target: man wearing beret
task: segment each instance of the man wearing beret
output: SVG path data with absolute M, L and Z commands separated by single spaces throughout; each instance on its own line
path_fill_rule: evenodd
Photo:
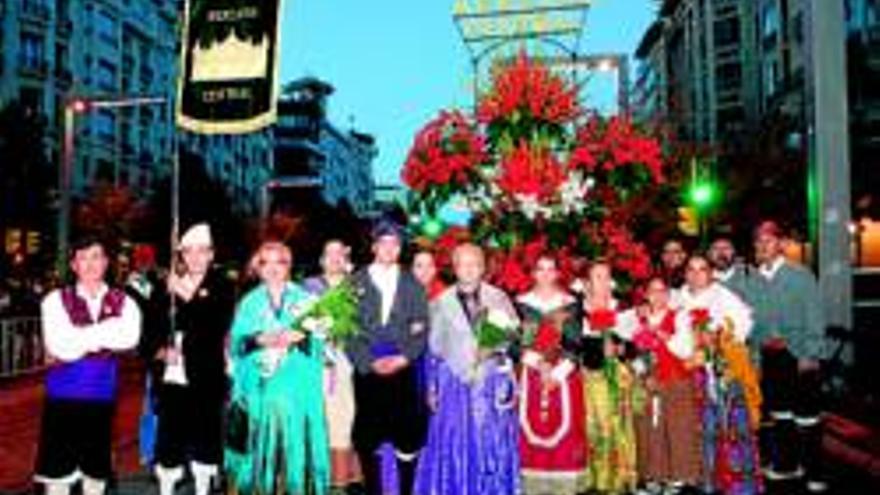
M 353 281 L 360 298 L 359 316 L 361 332 L 349 345 L 347 350 L 355 367 L 355 391 L 356 413 L 353 435 L 353 441 L 360 459 L 368 492 L 372 495 L 382 495 L 381 459 L 376 453 L 377 448 L 386 441 L 394 446 L 397 462 L 400 495 L 411 495 L 418 455 L 424 443 L 427 431 L 427 411 L 418 383 L 417 364 L 425 351 L 428 333 L 428 304 L 423 288 L 407 270 L 401 269 L 399 262 L 403 235 L 400 226 L 383 220 L 373 230 L 373 263 L 355 274 Z

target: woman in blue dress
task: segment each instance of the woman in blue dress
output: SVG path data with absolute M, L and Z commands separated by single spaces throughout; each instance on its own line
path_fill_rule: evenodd
M 427 444 L 420 458 L 414 493 L 421 495 L 482 495 L 515 494 L 520 492 L 518 446 L 518 427 L 515 405 L 515 384 L 511 361 L 502 351 L 479 348 L 476 333 L 482 318 L 495 316 L 514 330 L 517 324 L 514 307 L 504 292 L 482 281 L 484 270 L 484 255 L 480 248 L 470 243 L 455 248 L 453 260 L 457 283 L 443 292 L 431 307 L 431 332 L 429 341 L 432 363 L 429 381 L 430 402 L 435 412 L 431 420 Z
M 266 242 L 258 250 L 253 261 L 253 267 L 259 275 L 262 283 L 245 295 L 237 308 L 231 332 L 231 353 L 233 374 L 230 416 L 228 420 L 234 427 L 241 439 L 229 441 L 226 450 L 226 465 L 232 484 L 239 494 L 326 494 L 329 487 L 329 453 L 323 399 L 323 343 L 318 337 L 293 329 L 294 324 L 307 308 L 313 299 L 302 287 L 290 281 L 291 252 L 285 245 L 277 242 Z M 232 414 L 237 408 L 245 414 Z

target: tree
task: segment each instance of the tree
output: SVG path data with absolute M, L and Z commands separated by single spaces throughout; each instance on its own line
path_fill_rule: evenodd
M 115 186 L 107 182 L 99 182 L 87 196 L 75 203 L 73 211 L 73 222 L 74 232 L 81 234 L 89 234 L 98 236 L 115 247 L 123 241 L 137 240 L 139 228 L 143 225 L 149 214 L 146 200 L 137 197 L 130 188 Z

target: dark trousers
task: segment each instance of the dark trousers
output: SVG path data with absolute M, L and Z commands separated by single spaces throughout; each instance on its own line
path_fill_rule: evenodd
M 222 438 L 223 394 L 218 392 L 212 393 L 184 386 L 169 384 L 162 384 L 159 391 L 157 411 L 158 417 L 158 426 L 156 450 L 156 462 L 166 468 L 181 466 L 189 459 L 205 464 L 222 466 Z
M 78 471 L 92 478 L 105 480 L 111 477 L 112 423 L 115 404 L 114 402 L 48 398 L 45 403 L 41 427 L 39 449 L 35 474 L 39 481 L 47 482 L 71 480 Z
M 381 458 L 375 453 L 379 446 L 386 442 L 391 442 L 396 451 L 401 495 L 408 495 L 412 492 L 417 456 L 426 439 L 428 418 L 426 411 L 424 394 L 420 392 L 417 366 L 409 366 L 393 375 L 383 376 L 375 374 L 356 374 L 354 379 L 356 405 L 357 409 L 353 431 L 353 441 L 361 462 L 365 482 L 369 494 L 381 495 Z
M 821 376 L 818 370 L 799 372 L 797 359 L 785 348 L 763 348 L 762 353 L 762 376 L 761 385 L 764 398 L 764 408 L 761 435 L 762 458 L 771 473 L 785 479 L 805 475 L 809 481 L 823 478 L 820 469 L 822 465 L 821 437 L 822 429 L 821 416 Z

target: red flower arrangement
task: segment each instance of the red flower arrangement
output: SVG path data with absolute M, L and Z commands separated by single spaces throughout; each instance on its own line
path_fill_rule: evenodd
M 441 112 L 437 118 L 429 123 L 418 133 L 404 165 L 402 175 L 404 183 L 416 192 L 423 192 L 432 186 L 465 185 L 471 182 L 476 167 L 486 161 L 485 144 L 483 137 L 477 132 L 473 123 L 460 112 Z
M 602 257 L 609 260 L 620 289 L 625 291 L 651 275 L 651 263 L 645 246 L 636 241 L 627 227 L 634 217 L 641 190 L 663 183 L 663 157 L 658 141 L 626 118 L 593 116 L 584 122 L 580 120 L 584 113 L 578 101 L 578 88 L 565 77 L 523 54 L 493 74 L 491 89 L 479 99 L 474 118 L 458 112 L 443 112 L 418 133 L 402 171 L 403 182 L 414 192 L 416 212 L 431 214 L 456 194 L 471 208 L 470 238 L 487 248 L 488 279 L 511 293 L 521 293 L 532 287 L 532 267 L 540 255 L 550 252 L 556 260 L 564 285 L 575 269 L 575 260 Z M 465 240 L 455 229 L 438 238 L 435 251 L 440 268 L 449 266 L 452 247 Z
M 630 232 L 619 225 L 610 221 L 605 221 L 602 226 L 601 231 L 605 241 L 607 254 L 613 269 L 625 274 L 633 280 L 645 280 L 652 274 L 652 266 L 650 256 L 644 245 L 633 240 Z
M 655 138 L 644 135 L 634 127 L 628 119 L 612 117 L 605 124 L 594 116 L 586 125 L 579 129 L 577 136 L 577 144 L 570 156 L 569 165 L 572 169 L 582 169 L 592 173 L 598 169 L 608 172 L 620 167 L 629 166 L 642 166 L 646 168 L 652 181 L 658 184 L 664 182 L 662 152 L 659 142 Z
M 500 164 L 501 174 L 497 182 L 500 189 L 511 196 L 516 195 L 532 196 L 539 200 L 545 200 L 555 194 L 559 186 L 565 179 L 565 174 L 561 165 L 549 150 L 531 147 L 524 142 L 520 142 L 518 146 L 504 156 Z
M 444 272 L 451 269 L 452 263 L 451 258 L 453 250 L 460 244 L 471 241 L 471 233 L 464 227 L 458 226 L 454 226 L 447 229 L 434 241 L 432 250 L 435 258 L 435 263 L 440 271 Z
M 493 269 L 489 279 L 502 288 L 513 294 L 518 294 L 527 291 L 531 286 L 533 282 L 530 274 L 524 267 L 523 263 L 517 260 L 516 253 L 510 253 L 498 252 L 495 257 L 493 265 Z
M 477 117 L 479 122 L 488 124 L 499 119 L 505 119 L 517 114 L 523 116 L 527 115 L 537 120 L 557 124 L 571 122 L 581 114 L 576 87 L 568 83 L 561 77 L 553 73 L 544 65 L 534 62 L 522 52 L 512 64 L 504 68 L 493 77 L 492 88 L 478 104 Z

